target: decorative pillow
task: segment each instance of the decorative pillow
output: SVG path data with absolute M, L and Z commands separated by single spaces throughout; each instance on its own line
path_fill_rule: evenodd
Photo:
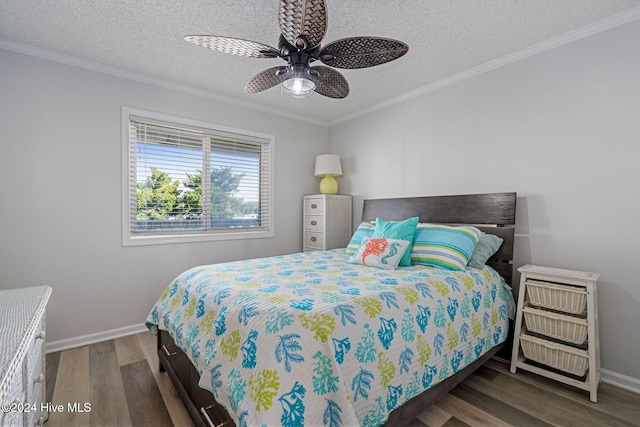
M 362 242 L 365 237 L 372 237 L 374 229 L 374 224 L 367 222 L 362 222 L 358 227 L 354 233 L 344 253 L 351 255 L 357 252 L 360 247 Z
M 477 228 L 469 226 L 457 226 L 459 227 L 430 224 L 420 224 L 417 228 L 410 255 L 411 262 L 414 264 L 428 265 L 440 267 L 450 270 L 461 270 L 465 268 L 473 252 L 480 237 L 481 233 Z
M 497 236 L 490 234 L 482 233 L 469 261 L 468 265 L 479 268 L 482 268 L 490 257 L 496 253 L 500 247 L 503 241 L 503 239 Z
M 403 240 L 386 238 L 376 238 L 364 237 L 362 244 L 356 253 L 348 260 L 350 263 L 359 264 L 386 269 L 396 269 L 404 253 L 408 252 L 408 248 L 411 242 L 407 240 Z
M 388 221 L 381 218 L 376 218 L 376 225 L 373 233 L 373 237 L 382 237 L 409 241 L 409 248 L 402 257 L 399 266 L 410 266 L 411 262 L 410 258 L 411 246 L 416 230 L 419 218 L 417 217 L 413 217 L 402 221 Z

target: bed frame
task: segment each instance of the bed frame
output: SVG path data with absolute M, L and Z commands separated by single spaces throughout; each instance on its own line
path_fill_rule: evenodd
M 485 232 L 496 235 L 505 240 L 496 254 L 487 263 L 503 277 L 508 285 L 513 286 L 513 259 L 516 192 L 465 195 L 364 200 L 362 221 L 373 221 L 377 216 L 389 220 L 401 220 L 418 215 L 420 222 L 463 225 L 473 225 Z M 218 404 L 210 392 L 198 386 L 199 374 L 184 352 L 176 346 L 172 339 L 166 331 L 158 330 L 158 352 L 161 372 L 166 370 L 192 418 L 197 426 L 235 427 L 235 423 L 226 412 L 222 405 Z M 426 408 L 441 398 L 493 356 L 509 360 L 513 326 L 511 326 L 509 338 L 502 344 L 492 349 L 476 361 L 449 378 L 410 400 L 392 412 L 385 427 L 396 427 L 405 426 Z

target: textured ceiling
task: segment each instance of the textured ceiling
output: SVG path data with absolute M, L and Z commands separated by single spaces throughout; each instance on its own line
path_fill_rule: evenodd
M 347 36 L 379 36 L 401 40 L 409 45 L 409 52 L 398 60 L 372 68 L 353 70 L 340 70 L 349 82 L 352 93 L 344 100 L 331 99 L 315 94 L 303 99 L 294 99 L 284 94 L 280 86 L 252 95 L 244 93 L 244 87 L 251 77 L 264 69 L 285 64 L 281 59 L 256 59 L 223 54 L 186 43 L 182 37 L 189 34 L 212 34 L 253 40 L 276 47 L 279 34 L 278 19 L 278 0 L 113 0 L 0 0 L 0 38 L 5 41 L 4 46 L 30 46 L 183 85 L 213 96 L 229 98 L 241 103 L 326 123 L 335 123 L 366 110 L 464 72 L 606 19 L 637 13 L 640 0 L 414 0 L 327 0 L 328 28 L 322 45 Z

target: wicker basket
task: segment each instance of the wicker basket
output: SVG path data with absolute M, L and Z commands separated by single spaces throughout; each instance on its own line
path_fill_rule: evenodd
M 584 288 L 557 284 L 556 283 L 528 280 L 525 282 L 528 294 L 532 305 L 570 313 L 575 314 L 580 314 L 584 312 L 586 308 L 586 300 L 587 293 Z
M 525 334 L 520 336 L 520 340 L 525 358 L 580 377 L 584 376 L 588 368 L 588 362 L 589 360 L 588 351 L 549 341 Z
M 580 344 L 584 343 L 587 337 L 588 329 L 588 322 L 586 318 L 580 318 L 534 308 L 528 305 L 523 308 L 527 329 L 533 332 L 557 339 L 575 344 Z

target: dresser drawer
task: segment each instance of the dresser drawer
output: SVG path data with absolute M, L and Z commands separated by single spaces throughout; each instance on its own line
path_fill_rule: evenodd
M 44 316 L 42 315 L 38 320 L 36 325 L 30 338 L 30 342 L 28 348 L 27 358 L 28 362 L 27 367 L 27 375 L 30 376 L 37 370 L 41 369 L 39 365 L 39 361 L 42 357 L 46 335 L 45 331 Z M 35 366 L 37 362 L 39 366 Z
M 27 364 L 26 379 L 27 383 L 25 385 L 27 401 L 35 405 L 35 410 L 25 414 L 27 419 L 27 425 L 41 425 L 44 421 L 44 415 L 41 411 L 41 405 L 45 399 L 45 385 L 46 375 L 44 369 L 45 339 L 45 319 L 43 314 L 36 326 L 33 334 L 31 338 L 31 344 L 27 351 L 26 360 Z
M 48 412 L 41 412 L 42 406 L 45 400 L 44 395 L 45 393 L 44 382 L 36 382 L 31 382 L 29 394 L 33 397 L 29 401 L 32 406 L 33 411 L 25 412 L 26 425 L 31 426 L 42 426 L 48 417 Z
M 318 232 L 304 232 L 304 244 L 305 248 L 323 249 L 324 243 L 323 234 Z
M 323 204 L 324 200 L 321 198 L 306 198 L 305 200 L 304 213 L 307 215 L 321 215 L 323 212 Z
M 304 215 L 304 226 L 305 230 L 314 231 L 323 231 L 323 217 L 319 215 Z
M 44 317 L 41 317 L 33 331 L 34 331 L 30 338 L 30 342 L 27 351 L 27 378 L 34 380 L 34 381 L 43 374 L 43 369 L 42 362 L 44 351 L 45 336 L 44 323 Z

